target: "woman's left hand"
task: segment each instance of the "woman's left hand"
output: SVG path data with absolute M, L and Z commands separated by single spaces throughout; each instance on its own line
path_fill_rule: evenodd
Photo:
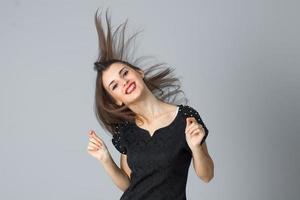
M 186 139 L 187 143 L 191 149 L 193 149 L 199 146 L 200 146 L 200 142 L 201 142 L 205 135 L 205 131 L 202 125 L 198 123 L 196 119 L 193 117 L 187 117 L 186 120 L 186 129 L 185 127 Z

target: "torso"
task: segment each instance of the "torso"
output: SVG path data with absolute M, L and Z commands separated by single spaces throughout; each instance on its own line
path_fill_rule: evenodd
M 141 130 L 142 127 L 137 127 L 137 124 L 133 122 L 128 122 L 121 124 L 119 131 L 115 133 L 112 141 L 115 147 L 122 153 L 128 155 L 126 156 L 128 166 L 131 170 L 130 177 L 130 184 L 119 200 L 130 200 L 134 199 L 153 200 L 164 200 L 168 199 L 177 200 L 186 200 L 186 187 L 189 168 L 193 154 L 186 140 L 185 130 L 187 117 L 194 117 L 205 127 L 201 119 L 196 110 L 191 107 L 182 105 L 179 105 L 178 113 L 171 111 L 169 117 L 164 117 L 157 119 L 151 128 L 150 132 L 153 136 L 144 130 Z M 209 130 L 205 128 L 207 136 Z M 163 118 L 168 120 L 162 120 Z M 176 118 L 171 118 L 171 116 Z
M 185 129 L 186 115 L 185 117 L 186 110 L 183 105 L 178 105 L 178 109 L 173 108 L 165 111 L 170 111 L 166 116 L 157 118 L 153 122 L 150 130 L 142 130 L 146 126 L 137 127 L 137 124 L 133 123 L 129 123 L 121 129 L 120 143 L 115 145 L 119 148 L 123 146 L 127 149 L 127 160 L 128 166 L 131 170 L 130 177 L 131 181 L 130 185 L 122 195 L 120 200 L 130 200 L 134 199 L 153 200 L 164 200 L 168 199 L 177 200 L 186 200 L 186 194 L 185 190 L 187 181 L 189 167 L 191 162 L 192 156 L 185 138 Z

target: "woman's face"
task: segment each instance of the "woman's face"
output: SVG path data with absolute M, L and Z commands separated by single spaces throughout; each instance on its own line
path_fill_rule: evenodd
M 145 86 L 143 79 L 144 75 L 143 71 L 137 71 L 133 69 L 124 63 L 117 62 L 112 64 L 103 72 L 102 77 L 103 85 L 107 92 L 115 99 L 117 104 L 120 105 L 123 103 L 127 105 L 136 100 L 140 97 Z

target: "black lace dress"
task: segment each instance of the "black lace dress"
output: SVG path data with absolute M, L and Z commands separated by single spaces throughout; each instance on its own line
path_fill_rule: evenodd
M 202 120 L 198 112 L 193 108 L 187 105 L 179 104 L 177 110 L 176 117 L 170 124 L 164 127 L 157 129 L 152 136 L 151 136 L 147 130 L 139 127 L 134 123 L 130 122 L 119 124 L 112 138 L 112 143 L 119 152 L 127 155 L 127 161 L 132 173 L 130 174 L 131 184 L 122 195 L 120 200 L 186 200 L 186 187 L 188 172 L 192 157 L 192 153 L 186 141 L 185 137 L 186 117 L 195 117 L 198 122 L 205 128 L 205 136 L 201 142 L 202 145 L 209 132 Z

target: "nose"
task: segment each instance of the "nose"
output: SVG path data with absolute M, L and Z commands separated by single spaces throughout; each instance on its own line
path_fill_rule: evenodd
M 127 85 L 128 81 L 128 80 L 125 79 L 123 83 L 123 87 L 125 87 Z

